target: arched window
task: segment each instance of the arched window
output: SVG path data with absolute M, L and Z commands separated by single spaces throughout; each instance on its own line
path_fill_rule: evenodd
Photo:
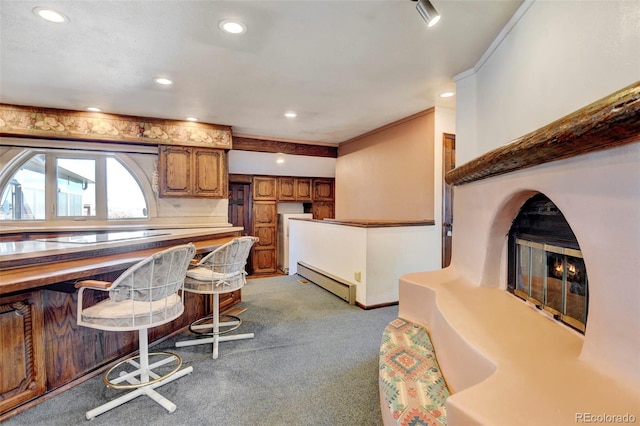
M 0 220 L 41 220 L 48 221 L 76 219 L 91 220 L 142 219 L 148 217 L 147 202 L 142 189 L 137 179 L 113 154 L 101 153 L 80 153 L 73 151 L 61 151 L 51 150 L 41 151 L 29 150 L 22 154 L 18 163 L 5 169 L 0 177 L 2 188 L 0 203 Z
M 549 198 L 542 194 L 537 194 L 525 202 L 513 223 L 509 235 L 509 266 L 508 289 L 511 293 L 532 303 L 539 308 L 551 313 L 555 318 L 582 332 L 586 329 L 589 296 L 587 270 L 578 242 L 563 214 Z

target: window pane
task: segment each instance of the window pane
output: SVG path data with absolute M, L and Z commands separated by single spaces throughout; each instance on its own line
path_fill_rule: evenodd
M 137 181 L 121 163 L 116 158 L 107 158 L 107 195 L 108 217 L 110 219 L 143 218 L 148 217 L 146 200 L 140 187 Z
M 57 216 L 96 216 L 95 164 L 95 160 L 89 159 L 79 159 L 57 158 L 56 163 L 57 197 Z
M 2 192 L 0 202 L 0 220 L 44 220 L 46 207 L 45 204 L 45 154 L 37 154 L 32 157 L 22 165 L 20 169 L 14 174 L 5 187 Z

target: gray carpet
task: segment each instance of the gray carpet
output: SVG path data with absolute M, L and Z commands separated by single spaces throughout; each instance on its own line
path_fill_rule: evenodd
M 375 309 L 366 311 L 350 305 L 316 285 L 299 283 L 299 276 L 250 279 L 243 290 L 243 301 L 239 306 L 248 308 L 241 316 L 244 324 L 234 333 L 255 332 L 255 339 L 224 342 L 220 344 L 220 357 L 216 360 L 211 359 L 211 345 L 174 348 L 173 343 L 188 337 L 186 333 L 158 345 L 153 349 L 163 348 L 181 354 L 185 366 L 193 366 L 194 373 L 159 388 L 159 392 L 177 405 L 177 410 L 171 414 L 144 395 L 91 420 L 92 425 L 248 425 L 381 425 L 378 391 L 378 352 L 384 327 L 397 316 L 397 306 Z M 123 392 L 105 388 L 100 375 L 6 421 L 4 425 L 69 425 L 88 424 L 84 413 Z

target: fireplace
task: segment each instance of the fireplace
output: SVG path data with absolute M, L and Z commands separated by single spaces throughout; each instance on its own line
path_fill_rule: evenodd
M 449 425 L 484 424 L 576 424 L 578 412 L 628 414 L 640 419 L 640 287 L 637 282 L 640 275 L 640 184 L 640 82 L 454 169 L 446 174 L 447 182 L 454 185 L 456 218 L 451 265 L 445 269 L 403 275 L 399 287 L 399 317 L 427 326 L 440 366 L 452 394 L 446 404 Z
M 588 282 L 586 266 L 577 240 L 569 224 L 562 213 L 552 201 L 543 194 L 537 194 L 526 201 L 514 221 L 509 232 L 508 253 L 508 291 L 550 314 L 557 320 L 584 333 L 586 326 L 588 307 Z

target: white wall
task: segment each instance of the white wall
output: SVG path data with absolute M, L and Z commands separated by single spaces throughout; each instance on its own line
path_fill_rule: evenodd
M 440 265 L 440 253 L 432 242 L 439 234 L 439 230 L 432 226 L 422 226 L 379 228 L 366 228 L 311 221 L 290 220 L 290 240 L 289 275 L 297 273 L 297 262 L 302 261 L 315 267 L 356 285 L 356 301 L 363 306 L 374 306 L 398 301 L 398 283 L 401 275 L 411 272 L 438 269 Z M 361 279 L 358 283 L 353 277 L 356 272 L 361 272 Z
M 620 89 L 640 80 L 640 0 L 616 1 L 539 1 L 534 2 L 495 50 L 476 72 L 465 72 L 457 82 L 456 97 L 458 137 L 457 152 L 459 159 L 465 162 L 550 123 Z
M 302 156 L 298 155 L 280 154 L 246 151 L 231 150 L 229 153 L 229 173 L 234 174 L 268 175 L 285 176 L 316 177 L 335 177 L 335 170 L 336 158 Z M 285 161 L 281 163 L 276 162 L 280 159 Z

